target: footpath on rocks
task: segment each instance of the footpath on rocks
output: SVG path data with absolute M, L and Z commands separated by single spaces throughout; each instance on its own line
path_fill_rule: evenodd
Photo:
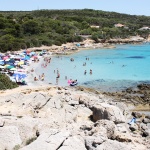
M 131 112 L 131 108 L 135 106 L 121 101 L 116 101 L 115 97 L 109 97 L 97 92 L 90 91 L 80 88 L 61 87 L 51 86 L 41 86 L 35 87 L 20 87 L 12 90 L 0 91 L 0 150 L 72 150 L 142 150 L 146 150 L 150 149 L 150 115 L 137 112 Z

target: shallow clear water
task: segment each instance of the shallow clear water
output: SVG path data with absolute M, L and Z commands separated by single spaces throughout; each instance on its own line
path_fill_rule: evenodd
M 50 64 L 45 68 L 38 67 L 36 71 L 39 73 L 44 72 L 46 76 L 45 81 L 49 83 L 56 84 L 56 70 L 58 69 L 60 73 L 60 77 L 58 81 L 58 85 L 64 86 L 68 85 L 67 81 L 65 78 L 66 75 L 68 79 L 78 79 L 78 85 L 82 85 L 94 88 L 105 91 L 114 91 L 123 89 L 127 87 L 134 86 L 141 82 L 150 82 L 150 44 L 144 44 L 142 45 L 120 45 L 113 49 L 100 49 L 84 50 L 74 54 L 67 56 L 53 56 Z M 84 75 L 84 70 L 88 71 L 86 75 Z M 70 58 L 74 58 L 73 62 L 70 61 Z M 92 68 L 92 75 L 89 73 Z M 86 63 L 86 66 L 83 66 L 83 63 Z M 87 57 L 90 60 L 86 60 Z M 55 69 L 55 74 L 54 72 Z

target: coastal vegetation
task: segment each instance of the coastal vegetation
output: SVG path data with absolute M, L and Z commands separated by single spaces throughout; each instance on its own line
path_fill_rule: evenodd
M 12 89 L 18 87 L 18 85 L 14 82 L 11 81 L 9 77 L 4 74 L 1 74 L 0 72 L 0 90 Z
M 122 14 L 114 12 L 109 12 L 98 10 L 86 9 L 81 10 L 46 10 L 24 11 L 0 11 L 0 52 L 13 51 L 24 49 L 31 47 L 39 46 L 44 45 L 50 46 L 54 44 L 56 45 L 60 45 L 64 43 L 71 42 L 79 42 L 83 41 L 85 37 L 89 37 L 95 40 L 95 42 L 104 42 L 112 38 L 127 38 L 130 36 L 140 35 L 142 37 L 147 38 L 150 32 L 150 30 L 139 30 L 140 28 L 145 27 L 150 27 L 150 17 L 146 16 L 138 16 L 134 15 Z M 121 26 L 116 27 L 115 24 L 121 24 Z

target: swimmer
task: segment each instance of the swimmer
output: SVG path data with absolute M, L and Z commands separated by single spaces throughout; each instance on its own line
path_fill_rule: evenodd
M 41 76 L 41 81 L 44 81 L 44 78 L 45 76 L 43 72 Z
M 122 67 L 125 67 L 127 65 L 122 65 Z
M 58 78 L 56 78 L 56 85 L 58 85 Z
M 38 81 L 39 80 L 35 77 L 34 76 L 34 81 Z
M 34 69 L 32 67 L 31 72 L 34 72 Z
M 90 69 L 90 74 L 92 74 L 92 69 Z
M 57 76 L 56 78 L 60 78 L 60 75 L 58 71 Z
M 39 74 L 39 79 L 40 81 L 41 77 Z
M 68 79 L 68 84 L 71 84 L 73 80 L 71 78 L 69 81 Z
M 59 72 L 57 68 L 57 70 L 57 75 Z

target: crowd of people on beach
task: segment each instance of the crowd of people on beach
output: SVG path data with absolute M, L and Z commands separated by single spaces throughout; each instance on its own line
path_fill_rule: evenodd
M 46 68 L 49 62 L 50 64 L 51 60 L 51 57 L 49 58 L 50 57 L 45 57 L 44 60 L 45 63 L 43 63 L 42 62 L 41 67 Z
M 31 70 L 29 69 L 32 63 L 38 63 L 41 56 L 42 58 L 44 54 L 42 50 L 41 51 L 41 52 L 32 51 L 28 49 L 26 50 L 24 50 L 16 52 L 8 52 L 4 54 L 1 54 L 0 52 L 0 72 L 5 74 L 14 82 L 15 82 L 20 85 L 27 85 L 26 78 L 27 80 L 28 75 L 30 75 L 34 73 L 34 69 L 32 68 Z M 37 80 L 36 76 L 34 79 L 35 80 Z
M 33 51 L 27 50 L 23 51 L 25 52 L 17 52 L 20 54 L 16 54 L 13 56 L 17 57 L 17 58 L 12 58 L 13 54 L 12 56 L 10 55 L 6 56 L 8 55 L 2 56 L 0 54 L 0 59 L 1 63 L 6 63 L 8 58 L 9 59 L 11 60 L 9 62 L 12 66 L 12 63 L 10 62 L 15 61 L 13 62 L 17 61 L 14 59 L 18 59 L 18 58 L 19 55 L 19 62 L 14 66 L 16 70 L 22 69 L 22 66 L 25 65 L 29 65 L 28 60 L 31 60 L 31 58 L 33 59 L 32 62 L 38 63 L 39 61 L 39 56 L 43 56 L 44 55 L 40 52 L 38 53 Z M 87 66 L 90 62 L 91 65 L 93 63 L 88 61 L 92 60 L 87 56 L 84 59 L 83 63 L 83 67 L 85 67 L 86 69 L 83 69 L 83 75 L 87 75 L 86 76 L 89 74 L 91 75 L 93 74 L 93 70 L 91 69 L 87 70 Z M 52 63 L 51 62 L 51 57 L 47 56 L 49 57 L 45 56 L 47 57 L 42 57 L 43 59 L 43 63 L 41 63 L 41 68 L 47 68 L 48 64 Z M 45 81 L 45 75 L 44 73 L 40 75 L 39 76 L 35 74 L 32 75 L 32 81 Z M 58 69 L 54 70 L 54 71 L 56 78 L 56 84 L 58 84 L 59 79 L 62 78 L 62 73 L 60 76 L 60 72 Z M 34 69 L 32 69 L 25 72 L 28 74 L 32 74 L 34 71 Z M 69 58 L 72 64 L 73 62 L 74 64 L 75 58 L 73 56 Z M 66 81 L 69 77 L 70 79 L 69 75 L 65 75 L 65 79 Z M 61 55 L 57 55 L 57 57 L 62 59 Z M 77 64 L 74 67 L 75 70 L 78 67 Z M 113 60 L 112 62 L 111 60 L 110 64 L 114 64 Z M 23 65 L 18 63 L 23 63 L 21 62 L 24 61 L 23 64 Z M 126 65 L 122 65 L 122 67 L 126 67 Z M 4 67 L 3 64 L 1 65 L 0 63 L 1 67 Z M 66 48 L 67 47 L 64 47 L 64 51 Z M 11 69 L 8 70 L 11 71 Z M 14 69 L 13 67 L 12 70 Z M 7 68 L 6 66 L 5 68 Z M 47 77 L 47 74 L 46 75 Z
M 28 60 L 33 59 L 32 62 L 37 63 L 39 62 L 39 58 L 37 53 L 31 51 L 29 52 L 25 51 L 24 53 L 24 61 L 23 65 L 32 65 L 28 63 Z M 36 75 L 36 73 L 34 73 L 34 69 L 36 68 L 32 68 L 32 69 L 27 71 L 27 74 L 32 74 L 33 72 L 32 79 L 33 77 L 33 81 L 45 81 L 45 74 L 43 73 L 39 75 Z M 43 62 L 41 64 L 41 68 L 47 68 L 48 64 L 50 64 L 52 60 L 51 57 L 52 56 L 44 56 L 43 54 L 42 60 L 43 58 Z M 57 67 L 54 71 L 56 78 L 56 84 L 58 85 L 59 80 L 60 78 L 62 79 L 61 75 L 60 74 L 60 69 L 59 71 Z M 22 64 L 18 64 L 23 61 L 23 60 L 20 59 L 23 59 L 21 55 L 20 57 L 17 53 L 16 58 L 17 56 L 16 60 L 18 57 L 19 56 L 20 61 L 17 63 L 15 67 L 19 69 L 22 69 Z M 11 60 L 9 61 L 15 60 L 16 62 L 15 58 L 11 58 L 11 54 L 10 56 L 6 57 L 8 56 L 2 56 L 1 59 L 1 63 L 2 61 L 3 60 L 5 63 L 7 60 L 7 58 Z M 93 74 L 93 70 L 91 69 L 88 70 L 86 69 L 83 70 L 83 75 L 87 75 L 88 74 L 92 75 Z M 75 80 L 70 80 L 72 79 L 67 80 L 69 76 L 67 75 L 65 75 L 64 78 L 66 81 L 67 82 L 68 80 L 69 85 L 72 83 L 77 83 L 77 79 Z M 84 61 L 83 62 L 83 67 L 87 66 L 89 63 L 92 64 L 92 62 L 87 62 L 91 59 L 88 57 L 84 58 L 86 60 Z M 72 64 L 73 62 L 74 64 L 75 58 L 71 57 L 69 58 Z M 16 82 L 20 82 L 21 80 L 22 84 L 25 80 L 25 78 L 22 78 L 18 81 L 17 79 Z M 58 55 L 57 57 L 62 60 L 62 57 Z M 79 66 L 77 66 L 75 64 L 74 69 L 75 69 Z M 112 61 L 109 63 L 114 64 L 114 62 Z M 3 59 L 4 58 L 7 57 L 6 60 L 4 60 Z M 122 65 L 122 67 L 124 67 L 127 65 Z M 10 68 L 9 72 L 11 70 Z
M 41 77 L 40 74 L 38 79 L 35 75 L 34 80 L 35 81 L 44 81 L 45 75 L 46 74 L 42 73 Z
M 45 62 L 41 64 L 42 69 L 43 68 L 46 68 L 51 61 L 51 57 L 44 57 L 43 61 Z M 44 81 L 45 79 L 45 74 L 43 73 L 40 75 L 39 75 L 38 79 L 35 75 L 34 80 L 35 81 Z

